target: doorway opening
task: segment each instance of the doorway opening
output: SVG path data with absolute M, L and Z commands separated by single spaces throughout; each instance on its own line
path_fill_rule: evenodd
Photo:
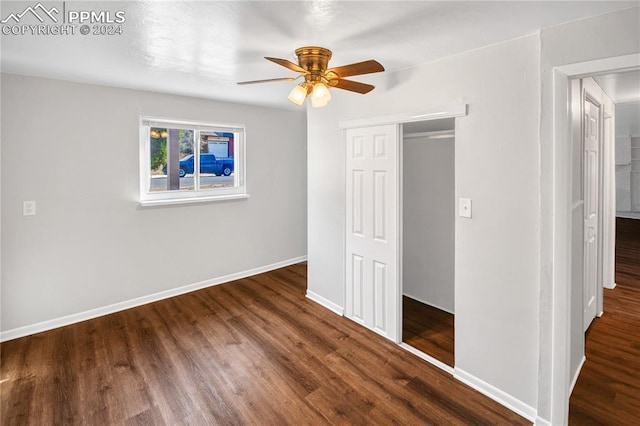
M 615 271 L 611 281 L 603 283 L 605 288 L 613 289 L 617 285 L 640 289 L 640 276 L 638 269 L 640 257 L 639 253 L 640 237 L 640 69 L 595 76 L 595 80 L 612 99 L 615 104 L 615 116 L 612 124 L 614 157 L 615 177 L 612 190 L 615 195 L 615 228 L 614 235 L 615 257 Z
M 576 304 L 582 312 L 581 291 L 576 293 L 577 283 L 582 287 L 581 269 L 575 267 L 574 261 L 582 251 L 577 252 L 576 248 L 582 247 L 583 241 L 577 246 L 575 232 L 583 233 L 582 217 L 575 218 L 575 175 L 581 173 L 575 169 L 576 144 L 572 143 L 572 111 L 576 111 L 574 104 L 575 98 L 571 96 L 572 79 L 640 69 L 640 57 L 637 53 L 623 56 L 603 58 L 590 61 L 554 67 L 551 78 L 553 94 L 549 102 L 554 111 L 550 117 L 541 116 L 542 125 L 553 136 L 547 140 L 541 140 L 543 151 L 542 166 L 550 172 L 548 182 L 543 184 L 547 197 L 541 209 L 548 212 L 550 219 L 549 225 L 542 233 L 543 240 L 550 249 L 551 279 L 543 283 L 541 304 L 553 307 L 541 317 L 539 393 L 539 404 L 542 408 L 542 417 L 548 416 L 550 423 L 568 423 L 569 399 L 577 371 L 573 370 L 573 356 L 584 343 L 583 317 L 579 315 L 579 324 L 575 319 Z
M 583 272 L 584 334 L 572 333 L 578 343 L 572 345 L 571 370 L 575 373 L 571 388 L 569 422 L 584 418 L 595 419 L 609 408 L 607 402 L 614 398 L 619 401 L 618 412 L 633 412 L 633 403 L 626 403 L 619 390 L 633 387 L 639 378 L 632 365 L 623 360 L 637 358 L 638 352 L 633 333 L 617 334 L 617 330 L 631 330 L 635 311 L 629 307 L 638 303 L 640 294 L 632 286 L 640 284 L 638 265 L 640 241 L 640 220 L 635 219 L 636 209 L 640 214 L 640 182 L 635 176 L 640 174 L 640 162 L 634 163 L 636 158 L 640 159 L 640 139 L 640 70 L 625 70 L 578 78 L 572 81 L 572 98 L 576 107 L 576 90 L 579 85 L 582 92 L 581 110 L 572 109 L 573 131 L 581 134 L 582 149 L 585 154 L 582 158 L 574 151 L 574 169 L 583 171 L 582 189 L 584 204 L 584 259 Z M 593 320 L 594 314 L 589 305 L 594 290 L 600 299 L 597 316 L 604 318 Z M 574 230 L 574 253 L 579 251 L 580 234 L 577 226 Z M 600 219 L 589 226 L 588 222 L 593 220 L 593 210 Z M 592 127 L 600 128 L 600 133 L 593 136 Z M 581 287 L 576 283 L 571 291 L 577 292 Z M 598 388 L 597 396 L 591 391 L 595 384 Z M 599 167 L 600 174 L 594 175 L 595 166 Z M 579 187 L 574 180 L 574 194 Z M 581 115 L 583 123 L 575 123 Z M 617 422 L 625 423 L 624 417 Z M 574 145 L 579 140 L 574 137 Z
M 467 116 L 467 104 L 438 108 L 418 114 L 399 114 L 390 116 L 339 122 L 344 132 L 346 161 L 345 286 L 345 316 L 394 342 L 409 351 L 453 375 L 453 330 L 452 322 L 454 299 L 454 247 L 455 241 L 454 118 Z M 407 302 L 419 302 L 426 307 L 436 308 L 449 316 L 448 334 L 450 342 L 445 356 L 424 348 L 419 349 L 403 342 L 403 274 L 408 274 L 410 287 Z M 429 322 L 427 313 L 417 312 L 415 322 L 414 337 L 434 324 L 433 318 Z M 406 210 L 412 217 L 404 224 L 403 216 Z M 403 256 L 408 258 L 409 270 L 403 267 Z M 412 240 L 411 227 L 421 238 Z M 407 175 L 404 179 L 404 161 L 408 162 Z M 422 210 L 411 208 L 412 203 L 423 206 Z M 404 180 L 412 181 L 412 186 L 403 187 Z M 409 195 L 407 205 L 403 204 L 403 196 Z M 433 347 L 438 347 L 438 342 L 429 338 Z M 435 290 L 437 297 L 424 293 Z M 441 259 L 446 259 L 444 267 L 438 264 Z M 406 140 L 408 152 L 403 151 Z M 442 198 L 437 191 L 446 193 Z M 412 276 L 419 278 L 410 283 Z M 424 263 L 430 266 L 424 271 Z
M 450 367 L 454 368 L 454 315 L 455 287 L 454 283 L 455 231 L 455 118 L 447 118 L 420 122 L 406 123 L 402 126 L 401 171 L 401 236 L 402 342 L 416 350 Z
M 612 186 L 614 177 L 612 163 L 614 161 L 612 120 L 614 119 L 614 104 L 610 98 L 592 77 L 584 77 L 573 81 L 571 86 L 573 101 L 572 111 L 574 154 L 573 194 L 574 198 L 573 208 L 574 222 L 574 266 L 577 273 L 573 292 L 582 292 L 582 316 L 583 332 L 587 330 L 595 318 L 601 316 L 603 311 L 603 286 L 605 282 L 613 281 L 613 245 L 611 241 L 614 237 L 613 232 L 614 208 Z M 583 355 L 576 352 L 573 357 L 576 362 L 582 362 Z M 575 313 L 579 314 L 580 303 L 576 305 Z M 576 295 L 575 301 L 580 300 Z
M 582 76 L 571 81 L 572 105 L 572 192 L 573 196 L 572 211 L 573 221 L 572 240 L 573 262 L 572 298 L 575 304 L 573 325 L 577 328 L 580 314 L 584 331 L 587 331 L 594 318 L 603 315 L 603 289 L 616 287 L 615 267 L 616 225 L 617 217 L 633 217 L 633 209 L 640 211 L 640 178 L 640 162 L 634 157 L 640 157 L 640 148 L 633 149 L 634 145 L 640 145 L 638 117 L 640 113 L 640 70 L 633 69 Z M 583 344 L 574 345 L 572 359 L 582 358 Z M 575 303 L 582 298 L 582 303 Z

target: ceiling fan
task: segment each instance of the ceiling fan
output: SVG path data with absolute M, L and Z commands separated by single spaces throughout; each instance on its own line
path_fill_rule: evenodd
M 332 55 L 330 49 L 314 46 L 296 48 L 295 53 L 298 58 L 298 65 L 285 59 L 264 57 L 268 60 L 301 74 L 300 76 L 238 82 L 239 85 L 279 81 L 293 81 L 304 76 L 304 82 L 296 85 L 290 93 L 288 99 L 299 106 L 303 104 L 308 95 L 311 95 L 312 107 L 324 107 L 332 97 L 328 88 L 337 88 L 363 94 L 367 93 L 374 89 L 373 85 L 367 84 L 345 79 L 345 77 L 380 72 L 384 71 L 384 67 L 374 59 L 328 69 L 328 63 Z

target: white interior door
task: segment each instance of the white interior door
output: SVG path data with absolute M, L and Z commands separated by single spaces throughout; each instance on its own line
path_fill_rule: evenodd
M 397 343 L 400 339 L 399 322 L 398 237 L 398 173 L 399 125 L 386 125 L 365 128 L 347 129 L 346 134 L 346 290 L 345 315 Z
M 599 189 L 599 162 L 600 108 L 585 98 L 584 103 L 584 199 L 585 212 L 584 225 L 584 301 L 584 331 L 588 328 L 595 317 L 597 308 L 596 297 L 598 278 L 598 215 L 600 190 Z

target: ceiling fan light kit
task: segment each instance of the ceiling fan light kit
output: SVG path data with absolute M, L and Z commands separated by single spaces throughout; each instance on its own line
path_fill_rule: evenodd
M 295 86 L 291 91 L 288 97 L 289 100 L 299 106 L 303 105 L 307 95 L 308 91 L 304 83 Z
M 331 99 L 331 95 L 328 88 L 321 82 L 319 82 L 314 84 L 311 95 L 312 107 L 316 108 L 325 106 L 329 101 Z
M 345 79 L 344 77 L 385 71 L 384 67 L 375 60 L 370 60 L 328 69 L 328 63 L 333 53 L 328 49 L 315 46 L 297 48 L 295 53 L 298 58 L 298 65 L 285 59 L 266 57 L 264 58 L 303 75 L 306 81 L 295 86 L 289 94 L 288 99 L 297 105 L 302 106 L 307 97 L 311 97 L 312 108 L 324 107 L 332 97 L 329 88 L 337 88 L 363 94 L 367 93 L 374 89 L 374 86 L 367 84 Z M 291 77 L 239 82 L 240 85 L 278 81 L 291 81 L 296 79 Z

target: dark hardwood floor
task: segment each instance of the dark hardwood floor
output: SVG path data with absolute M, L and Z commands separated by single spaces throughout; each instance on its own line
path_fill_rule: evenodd
M 312 424 L 529 424 L 524 419 L 383 338 L 346 319 L 332 313 L 305 298 L 306 266 L 301 264 L 221 285 L 1 344 L 0 391 L 0 424 L 5 425 L 89 425 L 132 424 L 162 425 L 253 424 L 257 425 Z
M 454 315 L 415 300 L 403 295 L 403 341 L 424 353 L 433 357 L 449 366 L 454 367 Z
M 616 284 L 631 287 L 640 289 L 640 219 L 616 218 Z
M 619 285 L 613 290 L 605 289 L 604 308 L 604 315 L 594 320 L 588 332 L 585 351 L 586 359 L 570 400 L 570 425 L 632 425 L 640 423 L 640 289 Z
M 616 237 L 616 280 L 617 286 L 614 290 L 604 289 L 604 315 L 594 320 L 587 333 L 585 348 L 586 360 L 571 397 L 569 423 L 573 425 L 640 425 L 640 220 L 618 218 Z

